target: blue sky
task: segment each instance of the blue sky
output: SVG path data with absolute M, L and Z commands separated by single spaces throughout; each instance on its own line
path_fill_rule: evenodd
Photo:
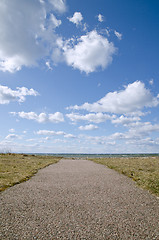
M 90 0 L 65 0 L 0 0 L 0 7 L 0 127 L 0 151 L 47 153 L 159 153 L 159 43 L 159 14 L 159 2 L 147 0 Z

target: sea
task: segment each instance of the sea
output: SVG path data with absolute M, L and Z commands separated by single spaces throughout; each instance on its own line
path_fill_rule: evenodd
M 152 157 L 159 156 L 159 153 L 150 153 L 142 154 L 144 153 L 140 154 L 83 154 L 67 153 L 57 153 L 59 154 L 51 153 L 30 153 L 28 154 L 41 155 L 47 155 L 59 157 L 68 158 L 119 158 L 123 157 L 124 158 L 141 157 Z

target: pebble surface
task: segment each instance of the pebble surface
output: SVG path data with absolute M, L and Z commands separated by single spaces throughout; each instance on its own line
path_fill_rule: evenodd
M 132 180 L 102 165 L 97 164 L 87 160 L 69 159 L 65 159 L 40 171 L 28 181 L 10 188 L 0 194 L 0 225 L 1 229 L 0 236 L 0 240 L 56 240 L 60 239 L 65 240 L 85 240 L 89 239 L 94 240 L 118 239 L 125 240 L 159 240 L 159 199 L 144 190 L 138 188 Z

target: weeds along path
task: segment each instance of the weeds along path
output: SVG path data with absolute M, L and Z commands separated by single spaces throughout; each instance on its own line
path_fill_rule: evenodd
M 87 160 L 74 160 L 64 159 L 58 163 L 41 170 L 33 177 L 28 181 L 10 188 L 0 194 L 0 207 L 1 211 L 0 216 L 1 231 L 0 239 L 18 240 L 29 239 L 47 240 L 66 239 L 70 240 L 83 239 L 99 240 L 112 239 L 132 240 L 137 239 L 159 239 L 159 200 L 154 196 L 143 190 L 138 188 L 133 181 L 122 175 L 102 165 L 97 164 Z

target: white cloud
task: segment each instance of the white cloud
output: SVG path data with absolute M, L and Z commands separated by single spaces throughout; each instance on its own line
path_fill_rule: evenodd
M 74 109 L 78 110 L 83 109 L 92 112 L 107 112 L 119 114 L 124 114 L 136 112 L 145 107 L 155 107 L 159 104 L 159 100 L 151 94 L 150 90 L 146 88 L 144 84 L 140 81 L 135 81 L 134 83 L 130 84 L 127 85 L 129 86 L 125 86 L 125 89 L 118 92 L 117 91 L 108 93 L 103 98 L 98 101 L 91 104 L 89 103 L 85 103 L 81 106 L 76 105 L 74 106 L 69 107 L 69 109 Z
M 118 118 L 114 119 L 112 119 L 112 123 L 115 124 L 122 124 L 126 126 L 132 123 L 133 122 L 140 121 L 140 117 L 135 116 L 137 117 L 127 117 L 122 115 Z
M 154 81 L 154 79 L 150 79 L 149 82 L 150 85 L 153 85 Z
M 75 12 L 72 18 L 68 18 L 70 22 L 75 23 L 73 24 L 79 25 L 83 19 L 83 17 L 81 13 L 79 12 Z
M 125 139 L 126 137 L 127 136 L 123 133 L 118 132 L 114 133 L 108 137 L 108 139 L 115 140 L 121 139 Z
M 105 69 L 112 61 L 112 57 L 116 50 L 113 43 L 108 41 L 108 39 L 101 35 L 95 30 L 89 32 L 85 35 L 78 37 L 74 37 L 73 42 L 69 40 L 64 40 L 61 48 L 58 43 L 59 36 L 56 30 L 62 23 L 61 19 L 57 19 L 56 14 L 63 13 L 66 11 L 66 2 L 63 0 L 50 0 L 46 1 L 42 0 L 29 0 L 25 1 L 13 0 L 0 0 L 0 71 L 4 72 L 8 71 L 12 73 L 20 70 L 24 66 L 29 67 L 38 66 L 40 59 L 51 70 L 53 65 L 55 65 L 60 62 L 64 62 L 68 65 L 85 72 L 90 73 L 95 71 L 99 68 Z M 83 17 L 80 12 L 75 12 L 72 18 L 68 19 L 77 25 L 81 24 Z M 87 31 L 87 25 L 85 22 L 82 26 L 84 31 Z M 99 19 L 102 20 L 102 15 L 99 14 Z
M 36 43 L 36 34 L 38 37 L 41 30 L 39 26 L 43 25 L 43 21 L 45 17 L 44 9 L 40 6 L 40 2 L 33 0 L 24 1 L 12 0 L 13 1 L 6 0 L 2 0 L 0 3 L 0 34 L 1 38 L 0 39 L 0 70 L 13 72 L 21 69 L 22 65 L 28 66 L 36 64 L 36 60 L 44 54 L 44 50 L 42 46 Z
M 131 124 L 131 128 L 129 130 L 129 134 L 132 135 L 139 135 L 137 134 L 144 135 L 148 135 L 152 132 L 158 132 L 159 130 L 159 124 L 154 124 L 154 125 L 149 122 L 135 122 L 137 123 L 133 123 Z
M 137 117 L 142 117 L 147 115 L 151 113 L 150 111 L 143 112 L 141 111 L 136 111 L 134 112 L 128 113 L 125 115 L 129 116 L 134 117 L 132 116 Z
M 116 117 L 113 115 L 114 116 L 107 115 L 109 114 L 97 113 L 91 113 L 84 115 L 83 115 L 72 113 L 68 114 L 65 115 L 70 119 L 70 120 L 74 122 L 83 120 L 84 121 L 92 122 L 97 123 L 105 122 L 106 120 L 110 120 Z
M 35 133 L 38 135 L 53 136 L 63 136 L 65 138 L 69 139 L 73 139 L 77 138 L 75 135 L 66 133 L 62 131 L 58 131 L 46 130 L 40 130 Z M 46 137 L 45 140 L 47 140 L 50 138 Z M 61 141 L 63 140 L 57 139 L 57 141 Z
M 65 42 L 63 49 L 65 58 L 68 65 L 74 67 L 72 68 L 78 69 L 87 73 L 87 74 L 96 71 L 100 66 L 103 70 L 104 69 L 112 62 L 112 57 L 116 50 L 113 43 L 108 41 L 108 39 L 98 34 L 96 30 L 94 30 L 82 36 L 78 39 L 77 40 L 77 44 L 74 43 L 75 39 Z
M 35 133 L 38 135 L 48 135 L 55 136 L 64 135 L 66 134 L 62 131 L 56 131 L 44 130 L 40 130 Z
M 34 138 L 35 139 L 31 138 L 33 139 L 27 139 L 26 142 L 31 142 L 36 141 L 37 143 L 38 140 Z
M 52 5 L 55 11 L 60 11 L 58 12 L 62 13 L 66 11 L 66 1 L 64 0 L 49 0 L 49 1 Z
M 55 28 L 60 26 L 62 22 L 61 20 L 57 20 L 55 16 L 53 15 L 55 14 L 51 14 L 50 17 L 51 20 Z
M 145 138 L 137 140 L 135 139 L 136 140 L 132 140 L 134 139 L 126 141 L 126 144 L 131 145 L 129 144 L 134 145 L 137 147 L 143 146 L 145 150 L 146 147 L 146 150 L 148 146 L 158 146 L 159 144 L 157 141 L 157 139 L 155 140 L 152 139 L 148 137 L 149 138 Z
M 107 27 L 105 30 L 106 33 L 109 38 L 110 34 L 111 30 Z
M 89 24 L 85 23 L 83 25 L 83 31 L 87 31 L 88 27 L 88 25 Z
M 76 136 L 72 134 L 65 134 L 64 137 L 67 138 L 76 138 Z
M 82 142 L 86 143 L 84 144 L 90 144 L 88 145 L 92 144 L 97 145 L 95 144 L 103 145 L 110 144 L 110 139 L 107 138 L 109 137 L 101 136 L 92 136 L 80 135 L 81 141 Z M 112 144 L 112 141 L 111 142 Z
M 49 120 L 49 121 L 54 122 L 64 122 L 64 118 L 62 113 L 58 112 L 57 112 L 53 114 L 49 114 L 49 118 L 48 116 Z
M 19 139 L 20 137 L 18 135 L 14 134 L 10 134 L 5 137 L 6 140 L 10 140 Z
M 37 96 L 38 94 L 38 92 L 33 89 L 29 89 L 24 87 L 19 87 L 15 88 L 18 90 L 13 90 L 10 88 L 9 87 L 0 85 L 0 104 L 8 104 L 12 101 L 24 102 L 27 95 L 28 96 Z
M 11 114 L 16 115 L 17 115 L 22 118 L 30 120 L 34 120 L 40 123 L 44 123 L 49 122 L 56 123 L 63 122 L 64 120 L 63 114 L 59 112 L 57 112 L 53 114 L 48 114 L 48 115 L 45 113 L 40 113 L 39 115 L 34 112 L 27 112 L 21 111 L 23 112 L 14 113 L 16 112 L 11 112 Z
M 47 66 L 49 70 L 52 70 L 52 68 L 49 61 L 47 61 L 46 63 L 46 67 Z
M 114 29 L 114 33 L 119 40 L 122 40 L 122 34 L 118 32 L 115 30 Z
M 84 126 L 80 126 L 79 129 L 82 130 L 89 130 L 87 131 L 92 130 L 98 129 L 98 126 L 91 124 Z
M 115 133 L 109 136 L 108 139 L 115 140 L 133 140 L 131 141 L 141 140 L 145 137 L 150 135 L 153 132 L 159 132 L 159 124 L 154 124 L 154 125 L 149 122 L 135 122 L 128 126 L 130 127 L 128 131 L 124 133 L 118 132 Z
M 14 133 L 15 131 L 15 129 L 11 128 L 13 129 L 9 129 L 9 132 Z
M 99 22 L 103 22 L 104 20 L 104 16 L 100 14 L 98 16 L 98 20 Z
M 57 20 L 51 11 L 63 13 L 66 9 L 65 1 L 59 0 L 40 1 L 34 0 L 21 1 L 17 0 L 1 0 L 0 3 L 0 66 L 0 70 L 6 72 L 4 71 L 14 72 L 20 70 L 24 66 L 33 66 L 37 65 L 38 60 L 47 56 L 50 55 L 50 48 L 52 52 L 53 51 L 57 37 L 54 30 L 57 27 L 61 24 L 61 20 Z
M 54 66 L 57 66 L 57 63 L 63 62 L 63 56 L 62 51 L 58 48 L 54 49 L 54 52 L 52 54 L 52 58 Z M 50 70 L 52 70 L 51 68 Z

